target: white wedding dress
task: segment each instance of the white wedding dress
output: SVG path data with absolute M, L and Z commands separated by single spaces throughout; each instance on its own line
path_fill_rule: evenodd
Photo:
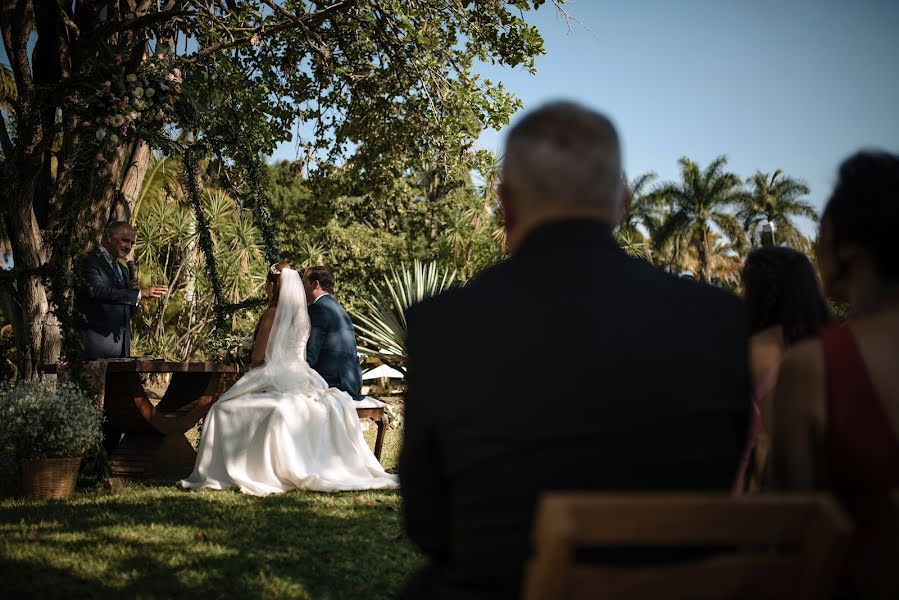
M 354 490 L 398 488 L 398 476 L 386 473 L 365 442 L 353 400 L 345 392 L 330 387 L 305 361 L 305 348 L 310 330 L 305 294 L 298 271 L 282 268 L 280 293 L 266 353 L 266 363 L 249 371 L 213 405 L 205 419 L 194 473 L 177 484 L 186 489 L 222 489 L 236 487 L 244 493 L 260 496 L 297 489 L 327 492 Z

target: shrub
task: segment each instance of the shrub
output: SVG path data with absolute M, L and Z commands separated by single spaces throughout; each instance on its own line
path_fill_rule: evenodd
M 91 398 L 73 384 L 35 381 L 10 382 L 0 383 L 0 449 L 11 450 L 18 459 L 34 459 L 80 457 L 92 446 L 98 443 L 101 435 L 102 411 Z

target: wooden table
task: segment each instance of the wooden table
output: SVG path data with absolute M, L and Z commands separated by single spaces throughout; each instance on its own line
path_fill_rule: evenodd
M 236 366 L 212 362 L 177 362 L 139 358 L 110 359 L 106 362 L 103 405 L 110 427 L 124 434 L 119 446 L 111 454 L 109 461 L 113 477 L 161 477 L 183 479 L 192 472 L 196 458 L 196 452 L 184 434 L 195 426 L 207 413 L 218 397 L 234 384 L 242 374 Z M 140 374 L 172 373 L 171 380 L 161 400 L 154 406 L 147 396 Z M 356 408 L 358 417 L 375 420 L 377 428 L 374 455 L 380 460 L 385 430 L 384 407 Z M 57 372 L 56 365 L 46 365 L 41 369 L 49 374 Z
M 196 452 L 184 434 L 196 425 L 222 393 L 232 385 L 239 375 L 237 367 L 214 362 L 177 362 L 149 359 L 132 358 L 128 359 L 111 359 L 106 363 L 103 405 L 110 428 L 120 431 L 124 434 L 119 445 L 109 458 L 113 477 L 157 476 L 180 479 L 188 476 L 194 467 Z M 163 397 L 155 406 L 149 399 L 141 381 L 141 374 L 156 374 L 172 373 L 171 380 Z M 44 371 L 55 372 L 55 365 L 47 365 Z

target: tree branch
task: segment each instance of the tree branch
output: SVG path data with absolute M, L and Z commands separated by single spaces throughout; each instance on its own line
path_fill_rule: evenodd
M 19 99 L 26 98 L 32 87 L 32 77 L 27 48 L 28 40 L 33 28 L 33 9 L 31 0 L 4 0 L 0 9 L 0 30 L 2 34 L 4 45 L 16 83 Z
M 217 52 L 247 45 L 263 37 L 270 36 L 283 31 L 310 25 L 323 20 L 332 14 L 346 10 L 356 4 L 358 0 L 344 0 L 302 17 L 297 17 L 289 22 L 268 26 L 263 25 L 256 28 L 251 34 L 238 38 L 231 42 L 214 44 L 203 49 L 194 56 L 192 62 L 197 59 L 206 57 Z
M 201 14 L 191 10 L 180 10 L 176 11 L 161 11 L 122 21 L 105 21 L 88 33 L 92 36 L 96 35 L 101 36 L 108 33 L 147 28 L 157 24 L 163 24 L 174 19 L 197 16 Z

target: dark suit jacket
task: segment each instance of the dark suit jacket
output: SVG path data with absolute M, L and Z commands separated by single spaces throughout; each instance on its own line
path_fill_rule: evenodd
M 76 326 L 81 336 L 85 359 L 126 357 L 130 355 L 130 318 L 137 304 L 139 290 L 127 288 L 128 274 L 124 266 L 116 262 L 116 266 L 121 270 L 123 283 L 118 282 L 110 265 L 100 252 L 99 248 L 95 248 L 84 256 L 81 266 L 82 285 L 77 289 L 75 298 Z
M 404 594 L 416 598 L 517 598 L 530 543 L 532 518 L 537 498 L 545 490 L 729 490 L 746 438 L 750 401 L 746 329 L 742 304 L 734 295 L 707 285 L 676 278 L 640 260 L 631 259 L 618 247 L 608 227 L 593 221 L 565 221 L 546 225 L 530 234 L 516 255 L 486 271 L 469 284 L 422 302 L 407 311 L 409 367 L 405 408 L 405 438 L 399 465 L 406 532 L 431 560 L 412 580 Z
M 331 295 L 327 294 L 319 297 L 317 301 L 308 306 L 311 325 L 311 331 L 306 350 L 306 359 L 309 365 L 321 375 L 330 386 L 345 391 L 355 400 L 361 400 L 361 370 L 357 352 L 356 339 L 351 319 L 345 310 Z

